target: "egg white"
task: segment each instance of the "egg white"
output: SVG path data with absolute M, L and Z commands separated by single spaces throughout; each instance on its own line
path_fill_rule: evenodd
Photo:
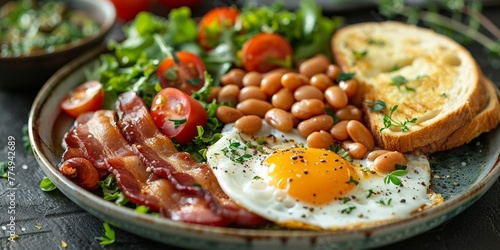
M 398 177 L 403 185 L 397 185 L 385 182 L 386 174 L 379 174 L 371 168 L 372 162 L 365 160 L 355 160 L 351 163 L 360 179 L 358 184 L 349 194 L 323 205 L 315 205 L 300 201 L 292 197 L 284 190 L 276 188 L 269 184 L 268 168 L 264 163 L 267 157 L 277 150 L 287 148 L 301 148 L 307 145 L 305 139 L 299 135 L 296 130 L 286 133 L 277 130 L 263 121 L 263 126 L 259 133 L 249 135 L 241 132 L 228 123 L 224 128 L 221 139 L 207 150 L 207 162 L 211 167 L 221 187 L 228 196 L 241 206 L 277 224 L 289 227 L 300 228 L 336 230 L 370 226 L 405 217 L 424 209 L 429 208 L 442 202 L 442 197 L 433 193 L 430 189 L 430 182 L 431 176 L 430 165 L 425 155 L 419 155 L 407 154 L 408 161 L 406 175 Z

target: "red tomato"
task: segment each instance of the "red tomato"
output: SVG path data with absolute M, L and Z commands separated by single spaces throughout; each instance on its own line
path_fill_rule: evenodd
M 173 57 L 169 57 L 163 60 L 159 66 L 157 71 L 157 75 L 160 79 L 162 88 L 171 87 L 175 87 L 189 94 L 203 87 L 205 79 L 204 75 L 205 67 L 203 62 L 200 57 L 190 52 L 184 51 L 176 52 L 176 55 L 180 62 L 180 64 L 176 63 Z
M 151 4 L 151 0 L 111 0 L 111 1 L 115 7 L 117 14 L 118 19 L 122 20 L 123 21 L 129 21 L 135 18 L 135 17 L 139 12 L 148 10 L 150 8 Z
M 175 0 L 158 0 L 158 2 L 167 8 L 171 9 L 180 7 L 185 6 L 192 8 L 194 8 L 200 5 L 201 1 L 202 0 L 181 0 L 183 1 Z
M 204 49 L 209 50 L 215 47 L 220 36 L 220 32 L 207 32 L 212 25 L 216 25 L 226 27 L 231 27 L 235 24 L 238 17 L 240 13 L 236 8 L 228 7 L 219 7 L 209 11 L 204 15 L 199 23 L 198 28 L 198 42 Z
M 198 135 L 197 126 L 205 126 L 207 122 L 208 116 L 206 111 L 202 104 L 187 94 L 175 88 L 165 88 L 156 95 L 152 102 L 151 115 L 156 125 L 162 133 L 171 138 L 175 138 L 180 144 L 185 144 L 191 141 Z
M 261 73 L 265 73 L 283 66 L 282 64 L 288 60 L 292 61 L 293 52 L 292 48 L 286 38 L 278 34 L 272 33 L 261 33 L 254 36 L 247 41 L 245 43 L 242 48 L 242 60 L 244 68 L 248 71 L 256 71 Z
M 69 94 L 65 96 L 61 103 L 61 107 L 64 111 L 70 115 L 75 118 L 79 115 L 86 112 L 95 111 L 99 109 L 102 105 L 104 101 L 104 92 L 102 84 L 97 81 L 89 81 L 77 87 Z

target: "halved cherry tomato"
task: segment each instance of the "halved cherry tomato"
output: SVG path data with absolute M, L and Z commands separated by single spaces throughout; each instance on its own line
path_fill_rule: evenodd
M 219 7 L 209 11 L 204 15 L 199 23 L 198 28 L 198 42 L 200 46 L 207 50 L 214 48 L 217 44 L 221 33 L 221 29 L 234 26 L 238 17 L 240 13 L 236 8 L 230 7 Z
M 277 68 L 282 67 L 287 64 L 291 64 L 293 53 L 292 47 L 285 37 L 274 33 L 261 33 L 254 36 L 247 41 L 245 43 L 242 48 L 242 60 L 244 68 L 248 71 L 256 71 L 261 73 L 265 73 Z
M 206 111 L 202 104 L 187 94 L 176 88 L 165 88 L 156 95 L 152 102 L 151 111 L 151 115 L 156 125 L 162 133 L 171 138 L 175 138 L 180 144 L 185 144 L 191 141 L 198 135 L 197 126 L 205 126 L 207 122 L 208 116 Z
M 151 0 L 111 0 L 111 1 L 115 7 L 117 14 L 118 19 L 122 20 L 123 21 L 129 21 L 135 18 L 135 17 L 139 12 L 148 10 L 150 8 L 151 4 Z
M 169 57 L 163 60 L 159 66 L 157 71 L 157 75 L 160 79 L 162 88 L 171 87 L 175 87 L 189 94 L 203 87 L 205 79 L 204 75 L 205 67 L 203 62 L 200 57 L 190 52 L 185 51 L 181 51 L 176 53 L 177 58 L 179 59 L 180 63 L 176 62 L 173 57 Z
M 72 92 L 65 96 L 61 103 L 61 107 L 64 111 L 70 115 L 75 118 L 79 115 L 86 112 L 95 111 L 99 109 L 102 105 L 104 101 L 104 92 L 103 87 L 101 83 L 97 81 L 89 81 L 75 88 Z

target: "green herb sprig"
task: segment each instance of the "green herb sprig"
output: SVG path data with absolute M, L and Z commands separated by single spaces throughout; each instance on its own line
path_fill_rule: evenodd
M 107 223 L 109 222 L 104 222 L 103 225 L 105 236 L 95 237 L 100 243 L 100 245 L 105 246 L 113 244 L 116 241 L 115 236 L 115 232 L 113 228 Z
M 397 186 L 401 185 L 401 181 L 399 177 L 403 176 L 407 174 L 406 166 L 397 165 L 395 170 L 390 173 L 384 177 L 384 183 L 387 184 L 392 183 Z
M 417 122 L 417 118 L 412 118 L 411 120 L 407 118 L 402 122 L 394 120 L 392 117 L 393 113 L 397 110 L 398 106 L 397 104 L 390 109 L 390 113 L 388 114 L 384 114 L 383 121 L 384 127 L 380 129 L 380 132 L 393 126 L 401 128 L 401 132 L 406 132 L 410 130 L 411 129 L 407 126 L 412 123 L 414 123 L 413 124 Z
M 49 192 L 55 190 L 57 188 L 53 183 L 48 177 L 44 177 L 40 183 L 39 185 L 43 192 Z

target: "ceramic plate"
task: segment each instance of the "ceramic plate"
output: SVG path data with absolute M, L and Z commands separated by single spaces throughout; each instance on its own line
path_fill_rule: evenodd
M 132 209 L 118 206 L 95 195 L 76 185 L 60 174 L 57 168 L 62 153 L 61 140 L 74 121 L 60 110 L 59 104 L 64 95 L 84 81 L 84 71 L 93 65 L 102 51 L 96 50 L 64 66 L 45 84 L 34 101 L 30 115 L 29 123 L 31 140 L 36 158 L 46 174 L 62 192 L 74 202 L 92 214 L 125 230 L 156 241 L 187 248 L 204 249 L 335 249 L 371 248 L 391 243 L 411 237 L 437 226 L 461 212 L 481 197 L 500 175 L 499 157 L 500 153 L 500 128 L 481 136 L 469 144 L 453 150 L 431 155 L 430 160 L 433 171 L 432 188 L 443 195 L 445 202 L 439 206 L 392 223 L 361 229 L 342 231 L 266 230 L 224 228 L 187 224 L 137 213 Z

